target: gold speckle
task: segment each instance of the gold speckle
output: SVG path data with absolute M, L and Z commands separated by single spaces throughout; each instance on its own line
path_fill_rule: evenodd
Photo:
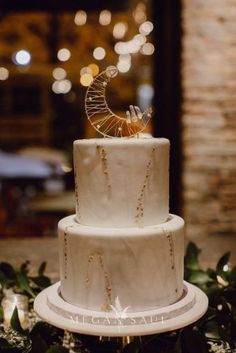
M 148 180 L 150 176 L 151 166 L 155 150 L 155 146 L 154 148 L 153 146 L 150 159 L 147 164 L 146 169 L 146 171 L 143 184 L 140 191 L 140 195 L 138 198 L 138 204 L 136 208 L 137 212 L 135 216 L 135 222 L 139 224 L 140 226 L 140 222 L 144 215 L 144 193 L 147 186 Z
M 110 310 L 110 306 L 112 301 L 112 297 L 111 295 L 112 291 L 112 287 L 110 277 L 108 273 L 106 272 L 103 257 L 101 253 L 97 252 L 90 255 L 89 254 L 88 261 L 87 275 L 85 280 L 88 285 L 89 283 L 89 269 L 92 262 L 97 258 L 101 269 L 103 273 L 105 284 L 105 302 L 103 306 L 102 307 L 104 308 L 103 311 L 108 311 Z
M 108 163 L 107 154 L 105 150 L 102 146 L 98 145 L 96 147 L 98 152 L 99 152 L 102 163 L 103 171 L 104 175 L 105 175 L 107 187 L 107 188 L 110 193 L 111 187 L 111 186 L 109 174 Z

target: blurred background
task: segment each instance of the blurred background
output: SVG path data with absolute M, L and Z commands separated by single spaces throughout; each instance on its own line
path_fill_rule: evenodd
M 154 135 L 171 139 L 171 168 L 170 211 L 184 217 L 187 227 L 187 239 L 196 240 L 209 251 L 216 242 L 218 247 L 213 253 L 229 247 L 234 250 L 234 237 L 236 233 L 236 82 L 236 48 L 235 44 L 236 26 L 236 4 L 230 0 L 178 0 L 174 2 L 170 0 L 121 0 L 117 2 L 88 0 L 8 1 L 0 0 L 0 236 L 8 242 L 2 242 L 2 252 L 9 248 L 8 243 L 17 237 L 18 243 L 28 237 L 40 244 L 41 239 L 56 238 L 58 219 L 74 212 L 74 204 L 72 158 L 72 144 L 74 139 L 96 137 L 96 132 L 91 127 L 85 115 L 84 104 L 86 89 L 96 75 L 111 65 L 116 65 L 120 74 L 115 78 L 108 96 L 109 104 L 117 114 L 131 104 L 139 105 L 143 110 L 152 104 L 154 112 L 153 118 L 146 131 Z

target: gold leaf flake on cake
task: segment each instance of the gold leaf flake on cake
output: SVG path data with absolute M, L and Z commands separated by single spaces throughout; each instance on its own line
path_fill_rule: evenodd
M 97 252 L 90 254 L 88 258 L 87 273 L 85 281 L 88 287 L 90 284 L 90 275 L 91 265 L 97 261 L 103 275 L 105 287 L 105 298 L 104 302 L 101 306 L 101 310 L 104 311 L 109 311 L 111 310 L 112 296 L 112 289 L 111 280 L 109 275 L 105 268 L 103 256 L 101 253 Z
M 97 145 L 97 149 L 100 156 L 100 157 L 102 164 L 103 173 L 105 177 L 107 188 L 109 193 L 111 189 L 111 184 L 109 172 L 108 160 L 106 150 L 101 145 Z
M 141 222 L 144 216 L 144 198 L 146 187 L 147 187 L 149 178 L 150 178 L 151 168 L 153 161 L 155 149 L 155 147 L 153 147 L 151 152 L 151 156 L 148 162 L 146 167 L 144 181 L 140 190 L 140 192 L 137 203 L 135 219 L 136 225 L 137 223 L 140 227 L 141 226 Z

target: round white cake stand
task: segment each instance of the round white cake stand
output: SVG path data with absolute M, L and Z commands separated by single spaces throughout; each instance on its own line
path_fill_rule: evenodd
M 130 336 L 138 336 L 156 334 L 175 330 L 186 326 L 195 322 L 205 314 L 208 306 L 208 297 L 199 288 L 184 281 L 184 291 L 182 296 L 177 302 L 165 307 L 142 312 L 130 312 L 113 310 L 108 312 L 101 312 L 83 309 L 68 303 L 60 296 L 60 282 L 58 282 L 42 291 L 35 299 L 34 306 L 35 311 L 41 319 L 59 328 L 82 334 L 113 337 Z

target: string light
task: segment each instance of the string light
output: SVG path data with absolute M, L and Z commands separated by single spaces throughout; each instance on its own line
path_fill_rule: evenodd
M 52 73 L 53 76 L 55 80 L 61 80 L 65 79 L 65 78 L 67 74 L 65 70 L 62 68 L 58 67 L 54 69 Z
M 119 61 L 121 61 L 130 62 L 131 60 L 131 55 L 129 54 L 123 54 L 119 55 Z
M 80 81 L 81 85 L 85 86 L 89 86 L 92 82 L 93 80 L 93 76 L 90 74 L 86 73 L 82 75 L 80 79 Z
M 0 67 L 0 79 L 1 81 L 6 80 L 8 79 L 9 75 L 9 73 L 8 69 L 7 69 L 4 67 Z
M 150 34 L 152 31 L 154 27 L 152 22 L 150 21 L 146 21 L 142 23 L 139 28 L 139 32 L 144 35 L 145 35 L 145 36 Z
M 64 62 L 70 59 L 71 55 L 71 54 L 70 50 L 66 48 L 63 48 L 59 50 L 57 54 L 58 61 L 59 60 Z
M 92 69 L 91 70 L 92 76 L 94 76 L 98 75 L 99 71 L 99 66 L 96 64 L 92 63 L 88 65 L 88 68 Z
M 105 49 L 101 47 L 98 47 L 94 49 L 93 54 L 93 55 L 96 60 L 100 60 L 104 59 L 104 58 L 106 54 L 106 53 Z
M 133 12 L 133 17 L 136 23 L 139 24 L 144 23 L 142 22 L 146 21 L 146 5 L 144 3 L 140 2 L 141 3 L 138 3 L 134 11 Z
M 64 79 L 64 80 L 56 81 L 53 83 L 52 88 L 53 92 L 57 94 L 64 94 L 68 93 L 71 89 L 72 85 L 70 80 Z
M 81 26 L 86 24 L 87 18 L 87 13 L 85 11 L 81 10 L 80 10 L 76 12 L 75 16 L 74 21 L 77 26 Z
M 111 22 L 111 12 L 108 10 L 104 10 L 100 12 L 99 18 L 99 22 L 101 25 L 106 26 L 110 24 Z
M 80 74 L 81 76 L 88 73 L 88 74 L 92 74 L 92 70 L 88 67 L 86 67 L 88 66 L 84 67 L 80 70 Z
M 118 39 L 122 39 L 125 35 L 127 31 L 128 27 L 127 23 L 123 22 L 119 22 L 115 24 L 113 30 L 113 34 L 114 38 Z
M 29 51 L 23 49 L 18 51 L 13 55 L 13 62 L 16 64 L 24 66 L 29 64 L 31 60 L 31 55 Z
M 119 61 L 117 65 L 117 69 L 122 73 L 128 72 L 129 71 L 131 66 L 131 62 L 127 61 Z
M 147 55 L 152 55 L 154 53 L 155 49 L 154 45 L 151 43 L 145 43 L 142 47 L 140 51 L 141 51 L 142 54 Z

